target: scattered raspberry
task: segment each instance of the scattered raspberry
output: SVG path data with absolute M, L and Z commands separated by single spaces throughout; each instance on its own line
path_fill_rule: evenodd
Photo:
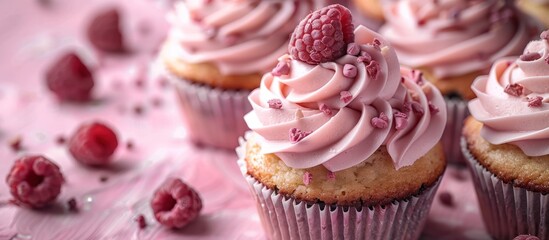
M 83 102 L 90 100 L 91 96 L 91 92 L 94 86 L 94 80 L 91 72 L 75 53 L 71 52 L 59 58 L 47 71 L 46 74 L 46 84 L 49 90 L 53 92 L 61 101 Z
M 296 143 L 300 141 L 304 138 L 312 133 L 313 132 L 303 131 L 302 130 L 295 128 L 291 128 L 289 132 L 289 138 L 292 143 Z
M 520 60 L 525 61 L 534 61 L 541 58 L 542 57 L 539 53 L 535 52 L 531 53 L 527 53 L 520 56 Z
M 444 191 L 439 194 L 439 199 L 441 203 L 445 206 L 449 207 L 453 207 L 454 206 L 454 202 L 453 197 L 449 192 Z
M 93 46 L 100 50 L 108 52 L 121 52 L 125 50 L 123 43 L 123 38 L 120 27 L 120 16 L 119 12 L 116 8 L 112 8 L 102 12 L 98 13 L 92 20 L 88 27 L 87 32 L 88 39 L 89 39 Z
M 145 217 L 141 214 L 139 215 L 135 218 L 135 220 L 138 224 L 139 228 L 142 229 L 146 228 L 147 224 Z
M 510 84 L 505 87 L 504 92 L 512 96 L 513 96 L 517 97 L 522 95 L 523 93 L 523 88 L 521 85 L 517 84 Z
M 343 75 L 346 77 L 351 78 L 355 78 L 357 75 L 357 70 L 356 66 L 355 66 L 351 64 L 345 64 L 343 70 Z
M 324 62 L 332 61 L 346 54 L 348 44 L 354 42 L 354 28 L 350 11 L 346 8 L 338 4 L 334 4 L 323 8 L 310 14 L 303 20 L 299 24 L 292 34 L 288 50 L 294 59 L 300 60 L 307 63 L 315 65 Z
M 528 100 L 528 107 L 541 107 L 543 103 L 542 104 L 543 98 L 544 97 L 537 96 L 529 99 Z
M 352 99 L 353 98 L 352 94 L 348 91 L 344 91 L 340 92 L 340 100 L 344 102 L 345 103 L 349 103 Z
M 282 107 L 282 103 L 280 99 L 270 99 L 272 100 L 268 100 L 268 102 L 269 108 L 276 109 L 281 109 Z
M 9 141 L 10 148 L 14 151 L 17 152 L 21 150 L 22 150 L 22 140 L 21 136 L 18 136 Z
M 117 136 L 110 127 L 98 122 L 94 122 L 82 125 L 81 125 L 73 135 L 69 141 L 69 151 L 76 160 L 84 164 L 96 166 L 105 165 L 110 161 L 110 157 L 112 156 L 118 145 Z
M 181 228 L 185 226 L 197 217 L 202 207 L 202 202 L 198 194 L 191 188 L 179 179 L 174 179 L 172 178 L 163 183 L 156 191 L 151 202 L 151 206 L 153 210 L 155 218 L 162 224 L 168 227 L 175 228 Z
M 303 176 L 303 182 L 305 186 L 308 186 L 312 181 L 312 177 L 313 177 L 311 173 L 306 171 Z
M 539 240 L 541 239 L 535 236 L 527 235 L 520 235 L 516 237 L 512 240 Z
M 75 198 L 70 198 L 67 202 L 67 203 L 69 210 L 69 211 L 74 212 L 78 212 L 78 206 Z
M 36 208 L 40 208 L 54 201 L 61 192 L 61 187 L 64 181 L 63 177 L 58 166 L 54 163 L 42 156 L 25 156 L 15 161 L 15 162 L 6 179 L 8 185 L 11 193 L 15 200 L 15 202 L 21 205 Z

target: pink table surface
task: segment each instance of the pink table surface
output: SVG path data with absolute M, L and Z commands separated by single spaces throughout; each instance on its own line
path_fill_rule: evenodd
M 0 177 L 4 178 L 16 157 L 27 154 L 43 154 L 59 164 L 67 181 L 56 204 L 45 210 L 30 210 L 9 204 L 11 197 L 5 183 L 0 184 L 0 239 L 265 239 L 255 205 L 238 170 L 235 152 L 196 147 L 189 142 L 178 111 L 173 92 L 158 75 L 155 59 L 156 51 L 169 28 L 164 19 L 168 1 L 138 0 L 113 1 L 51 0 L 44 6 L 36 0 L 0 1 L 0 162 Z M 439 192 L 451 193 L 453 204 L 447 206 L 436 196 L 422 239 L 488 239 L 483 227 L 469 173 L 464 169 L 449 167 L 443 179 Z M 53 59 L 68 49 L 73 49 L 81 54 L 86 62 L 95 68 L 95 102 L 84 105 L 59 104 L 44 86 L 43 73 Z M 149 204 L 154 189 L 169 176 L 180 177 L 194 187 L 203 198 L 204 208 L 199 218 L 184 229 L 176 231 L 164 228 L 154 220 Z M 109 168 L 88 168 L 74 162 L 68 154 L 65 145 L 56 143 L 58 136 L 68 137 L 79 124 L 94 119 L 105 121 L 116 129 L 121 143 Z M 132 54 L 115 56 L 98 54 L 89 46 L 84 35 L 84 26 L 97 10 L 114 5 L 122 9 L 127 45 L 132 48 Z M 19 136 L 22 140 L 23 151 L 15 152 L 10 147 L 10 142 Z M 145 229 L 140 229 L 134 219 L 139 213 L 144 215 L 148 225 Z M 80 209 L 77 213 L 69 211 L 66 202 L 71 198 L 75 198 Z M 126 142 L 133 142 L 134 148 L 126 148 Z M 141 114 L 136 113 L 135 108 L 144 109 Z M 140 88 L 138 81 L 145 83 Z

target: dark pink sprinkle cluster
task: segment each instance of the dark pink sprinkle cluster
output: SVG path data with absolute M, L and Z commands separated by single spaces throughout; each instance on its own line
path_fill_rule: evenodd
M 289 132 L 289 138 L 291 143 L 296 143 L 300 141 L 304 138 L 311 134 L 312 132 L 307 131 L 303 131 L 299 129 L 295 128 L 291 128 Z
M 394 118 L 395 124 L 395 129 L 398 130 L 404 129 L 407 125 L 408 123 L 407 118 L 408 120 L 408 115 L 402 112 L 395 110 Z
M 527 235 L 518 235 L 520 236 L 516 236 L 513 240 L 539 240 L 541 239 L 535 236 Z
M 281 109 L 282 107 L 282 101 L 279 99 L 272 99 L 268 100 L 268 102 L 269 108 L 276 109 Z
M 288 62 L 284 61 L 280 61 L 277 65 L 271 72 L 271 73 L 273 76 L 277 76 L 288 75 L 290 72 L 290 66 Z
M 16 152 L 22 150 L 22 138 L 21 136 L 17 136 L 9 141 L 9 145 L 12 150 Z
M 523 88 L 521 85 L 517 84 L 510 84 L 505 87 L 504 92 L 512 96 L 518 97 L 522 95 L 523 93 Z
M 344 91 L 340 92 L 340 100 L 344 102 L 345 103 L 349 103 L 352 99 L 353 98 L 352 94 L 348 91 Z
M 312 175 L 311 173 L 306 171 L 303 175 L 303 182 L 305 186 L 308 186 L 312 181 L 313 176 Z
M 531 53 L 527 53 L 520 56 L 520 60 L 525 61 L 534 61 L 540 59 L 542 56 L 537 52 L 533 52 Z
M 371 125 L 376 128 L 380 129 L 384 129 L 388 127 L 389 121 L 388 117 L 387 116 L 384 112 L 381 112 L 378 117 L 375 117 L 371 119 Z
M 411 71 L 413 79 L 413 80 L 416 84 L 420 85 L 420 86 L 424 84 L 423 77 L 423 72 L 422 72 L 418 70 L 413 70 Z
M 326 115 L 330 117 L 331 115 L 332 117 L 333 113 L 332 111 L 326 104 L 322 103 L 321 105 L 320 103 L 319 110 L 321 111 Z
M 351 78 L 355 78 L 357 75 L 357 70 L 356 66 L 355 66 L 351 64 L 345 64 L 343 70 L 343 75 L 346 77 Z
M 377 80 L 380 70 L 380 65 L 374 60 L 372 60 L 367 66 L 366 68 L 367 74 L 372 80 Z
M 179 179 L 172 178 L 165 181 L 156 191 L 151 202 L 151 206 L 153 210 L 155 218 L 163 225 L 172 228 L 181 228 L 185 226 L 195 219 L 199 214 L 202 208 L 202 201 L 200 197 L 196 192 L 196 191 Z
M 305 19 L 301 21 L 292 34 L 288 50 L 293 58 L 313 65 L 334 60 L 344 55 L 347 49 L 347 44 L 354 42 L 354 28 L 350 11 L 346 8 L 338 4 L 334 4 L 323 8 L 308 15 Z
M 47 71 L 45 75 L 46 81 L 46 85 L 51 92 L 56 95 L 59 100 L 71 102 L 85 102 L 91 99 L 92 90 L 94 86 L 94 79 L 92 73 L 88 68 L 75 53 L 71 52 L 64 55 L 55 62 Z
M 542 104 L 543 98 L 544 97 L 539 96 L 535 96 L 537 97 L 529 98 L 528 101 L 528 107 L 541 107 L 543 103 Z

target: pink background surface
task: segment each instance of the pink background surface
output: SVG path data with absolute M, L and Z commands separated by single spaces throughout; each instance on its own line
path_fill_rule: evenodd
M 170 4 L 159 0 L 92 1 L 76 0 L 51 0 L 45 6 L 37 0 L 0 1 L 0 162 L 0 239 L 265 239 L 254 203 L 237 168 L 235 153 L 193 146 L 188 139 L 175 100 L 174 92 L 157 73 L 155 61 L 156 51 L 168 28 L 163 15 Z M 422 239 L 487 239 L 480 216 L 470 175 L 466 170 L 450 167 L 446 173 L 438 193 L 447 192 L 453 196 L 453 206 L 444 205 L 436 196 Z M 4 179 L 14 160 L 23 154 L 42 154 L 59 164 L 67 181 L 56 204 L 50 208 L 38 211 L 21 208 L 8 203 L 11 198 Z M 43 75 L 52 60 L 68 49 L 76 50 L 94 70 L 96 85 L 94 92 L 96 101 L 83 105 L 60 104 L 45 88 Z M 178 232 L 164 228 L 154 220 L 149 204 L 153 191 L 168 176 L 181 177 L 198 191 L 203 200 L 204 208 L 198 220 Z M 121 143 L 114 157 L 113 164 L 107 168 L 88 168 L 76 163 L 68 154 L 65 146 L 55 143 L 59 135 L 67 138 L 80 123 L 96 119 L 103 121 L 116 128 Z M 95 12 L 109 6 L 118 6 L 122 11 L 123 25 L 128 45 L 133 53 L 125 55 L 100 55 L 90 47 L 84 36 L 85 26 Z M 21 136 L 23 150 L 17 153 L 11 149 L 9 141 Z M 74 196 L 80 208 L 79 213 L 69 212 L 66 202 Z M 141 230 L 133 219 L 141 213 L 145 216 L 148 226 Z M 127 141 L 133 142 L 134 148 L 125 148 Z M 143 113 L 138 114 L 133 110 L 137 107 L 143 108 Z M 143 87 L 138 87 L 137 81 L 144 81 Z M 107 181 L 101 182 L 101 177 L 107 177 Z

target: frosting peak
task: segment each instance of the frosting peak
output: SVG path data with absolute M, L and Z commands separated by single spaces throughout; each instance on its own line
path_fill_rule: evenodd
M 385 10 L 387 16 L 387 23 L 380 31 L 392 44 L 395 48 L 403 65 L 418 68 L 427 68 L 438 78 L 458 76 L 477 71 L 483 71 L 489 68 L 494 61 L 502 57 L 520 54 L 530 38 L 528 28 L 520 14 L 514 11 L 512 7 L 505 5 L 504 1 L 494 0 L 483 1 L 429 0 L 404 0 L 388 4 Z
M 189 1 L 182 1 L 176 4 L 174 13 L 169 18 L 172 28 L 167 41 L 170 48 L 168 52 L 184 62 L 193 63 L 214 63 L 223 75 L 238 74 L 263 73 L 273 67 L 273 60 L 285 53 L 289 35 L 302 18 L 319 6 L 321 1 L 313 0 L 302 1 L 296 0 L 277 0 L 269 1 L 247 0 L 220 0 L 198 1 L 193 0 Z
M 484 125 L 481 132 L 481 136 L 493 144 L 509 143 L 518 146 L 527 156 L 540 156 L 549 154 L 549 106 L 548 102 L 549 98 L 549 42 L 545 38 L 528 44 L 522 56 L 517 59 L 504 59 L 495 63 L 488 76 L 479 77 L 473 84 L 472 89 L 478 97 L 469 103 L 471 114 Z
M 364 161 L 382 145 L 386 145 L 397 169 L 412 164 L 436 144 L 442 134 L 446 120 L 446 113 L 443 97 L 431 84 L 423 81 L 420 72 L 407 69 L 401 69 L 395 52 L 389 44 L 378 34 L 360 25 L 355 31 L 355 41 L 349 45 L 348 54 L 334 61 L 312 65 L 293 59 L 288 54 L 280 58 L 280 62 L 289 66 L 289 72 L 275 76 L 270 73 L 263 76 L 260 88 L 252 92 L 249 97 L 253 110 L 245 116 L 246 123 L 256 134 L 257 140 L 261 143 L 263 153 L 274 153 L 290 167 L 299 168 L 307 168 L 322 165 L 333 172 L 351 167 Z

